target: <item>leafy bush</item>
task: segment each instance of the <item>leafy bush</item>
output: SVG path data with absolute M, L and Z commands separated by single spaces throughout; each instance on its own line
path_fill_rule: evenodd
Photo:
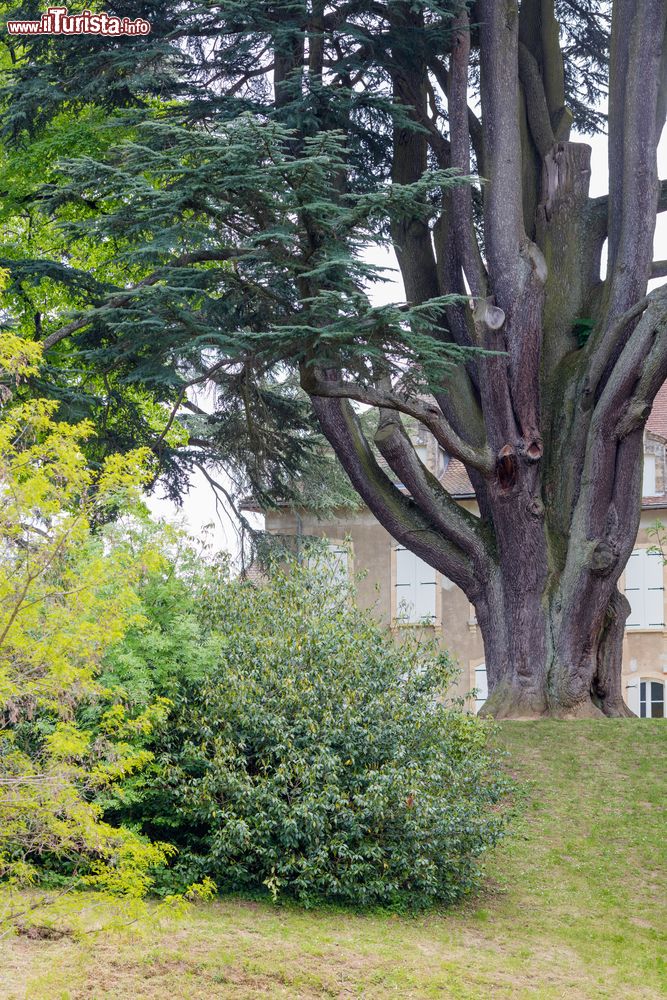
M 137 665 L 143 655 L 145 674 L 162 677 L 174 705 L 167 721 L 148 737 L 156 764 L 126 788 L 111 810 L 120 819 L 138 824 L 151 837 L 168 840 L 179 847 L 172 877 L 186 883 L 209 875 L 225 891 L 267 891 L 308 903 L 324 900 L 370 905 L 412 906 L 452 901 L 475 886 L 480 878 L 479 858 L 501 835 L 505 825 L 499 804 L 505 787 L 489 742 L 490 726 L 438 698 L 453 676 L 448 658 L 409 637 L 400 645 L 353 604 L 351 588 L 338 584 L 323 570 L 293 563 L 273 570 L 262 586 L 205 571 L 190 589 L 189 604 L 171 604 L 180 629 L 197 636 L 197 655 L 174 689 L 176 670 L 163 663 L 164 642 L 154 642 L 155 656 L 131 636 L 132 658 L 122 644 L 113 656 L 113 680 L 136 692 L 146 686 Z M 161 608 L 162 621 L 152 626 L 168 633 L 174 624 L 164 617 L 166 592 L 176 586 L 173 579 L 152 590 L 151 601 Z
M 71 425 L 58 420 L 56 401 L 16 402 L 6 382 L 13 386 L 32 373 L 39 354 L 34 345 L 8 333 L 0 349 L 0 430 L 0 933 L 19 916 L 37 908 L 13 905 L 13 889 L 42 881 L 48 875 L 79 876 L 85 885 L 133 901 L 145 896 L 153 882 L 152 872 L 173 852 L 169 845 L 152 843 L 128 828 L 115 827 L 102 820 L 102 799 L 118 781 L 144 768 L 152 757 L 137 738 L 165 716 L 168 702 L 163 698 L 146 698 L 134 714 L 99 685 L 98 674 L 104 655 L 119 642 L 128 628 L 145 627 L 138 590 L 141 581 L 167 569 L 159 550 L 94 531 L 93 526 L 125 511 L 142 514 L 141 490 L 152 474 L 149 452 L 140 448 L 122 457 L 113 454 L 93 471 L 87 464 L 82 444 L 93 435 L 89 422 Z M 92 733 L 78 718 L 85 705 L 97 705 L 96 728 Z

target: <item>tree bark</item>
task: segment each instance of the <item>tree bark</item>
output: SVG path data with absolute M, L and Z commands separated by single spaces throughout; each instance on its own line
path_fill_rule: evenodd
M 525 591 L 506 600 L 501 584 L 498 588 L 498 600 L 493 598 L 477 608 L 478 620 L 484 637 L 487 675 L 491 692 L 480 714 L 500 719 L 534 719 L 547 717 L 569 719 L 633 716 L 623 699 L 619 666 L 625 621 L 630 608 L 625 597 L 616 589 L 604 613 L 602 625 L 591 614 L 587 621 L 580 620 L 575 627 L 563 617 L 560 593 Z M 527 664 L 513 637 L 523 633 L 526 621 L 534 625 L 542 618 L 543 630 L 533 637 L 531 645 L 532 660 Z

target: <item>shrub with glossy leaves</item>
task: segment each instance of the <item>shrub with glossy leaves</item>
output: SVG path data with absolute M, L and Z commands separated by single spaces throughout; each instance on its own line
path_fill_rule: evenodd
M 480 881 L 480 857 L 503 834 L 502 784 L 498 761 L 489 746 L 490 726 L 440 699 L 453 674 L 447 657 L 409 637 L 400 646 L 352 601 L 352 589 L 311 566 L 295 564 L 273 570 L 263 584 L 211 577 L 199 596 L 199 609 L 216 639 L 217 659 L 195 677 L 185 677 L 177 692 L 171 684 L 172 713 L 151 744 L 157 771 L 117 807 L 147 832 L 176 844 L 181 849 L 172 874 L 185 882 L 208 875 L 225 891 L 263 891 L 309 903 L 325 900 L 362 905 L 414 906 L 454 901 Z

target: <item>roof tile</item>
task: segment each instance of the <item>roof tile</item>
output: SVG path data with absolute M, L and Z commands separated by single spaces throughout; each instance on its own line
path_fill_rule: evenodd
M 458 459 L 451 458 L 441 479 L 442 486 L 454 497 L 465 497 L 474 496 L 474 490 L 464 466 Z
M 646 425 L 646 429 L 667 439 L 667 381 L 662 386 L 654 400 L 653 406 Z

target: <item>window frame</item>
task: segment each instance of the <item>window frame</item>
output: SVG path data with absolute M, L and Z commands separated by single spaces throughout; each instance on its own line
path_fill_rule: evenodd
M 666 685 L 663 679 L 652 677 L 638 678 L 639 698 L 639 718 L 665 718 L 665 705 Z M 662 699 L 656 699 L 654 704 L 662 704 L 662 715 L 652 715 L 652 708 L 654 701 L 652 694 L 647 698 L 646 696 L 643 701 L 645 708 L 650 711 L 642 715 L 642 685 L 644 685 L 647 695 L 651 690 L 653 684 L 659 685 L 662 689 Z
M 329 549 L 336 549 L 341 550 L 345 553 L 346 561 L 347 581 L 352 580 L 354 573 L 354 550 L 351 538 L 341 540 L 325 534 L 314 536 L 319 541 L 324 542 Z

